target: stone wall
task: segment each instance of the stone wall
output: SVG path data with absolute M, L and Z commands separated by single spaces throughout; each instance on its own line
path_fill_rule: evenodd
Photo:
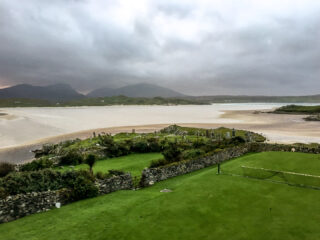
M 99 190 L 99 194 L 101 195 L 110 193 L 116 191 L 120 190 L 124 190 L 133 189 L 133 181 L 130 173 L 122 175 L 102 180 L 97 180 L 97 183 L 96 181 Z
M 65 197 L 68 190 L 59 190 L 57 191 L 49 191 L 37 193 L 35 192 L 24 194 L 20 194 L 12 196 L 8 196 L 7 198 L 0 200 L 0 223 L 8 222 L 32 214 L 47 211 L 54 207 L 57 202 L 59 202 L 63 205 L 69 202 Z
M 4 223 L 32 214 L 47 211 L 55 207 L 56 207 L 56 203 L 60 203 L 62 205 L 72 202 L 68 197 L 70 194 L 67 193 L 71 190 L 63 189 L 63 190 L 40 192 L 36 193 L 36 192 L 24 194 L 20 194 L 9 196 L 4 199 L 0 199 L 0 223 Z M 120 176 L 115 176 L 107 179 L 101 180 L 96 180 L 96 185 L 99 190 L 99 195 L 105 194 L 119 190 L 129 189 L 133 189 L 133 183 L 132 178 L 130 174 L 125 174 Z
M 148 168 L 143 170 L 140 185 L 144 187 L 151 185 L 156 182 L 195 171 L 197 170 L 223 162 L 227 160 L 241 156 L 249 152 L 251 147 L 248 144 L 243 146 L 230 148 L 209 156 L 203 157 L 196 159 L 185 161 L 183 161 L 164 166 L 157 168 Z
M 287 145 L 283 144 L 277 144 L 259 143 L 252 143 L 248 145 L 250 149 L 250 152 L 257 152 L 276 151 L 280 151 L 293 152 L 291 151 L 297 152 L 308 153 L 319 154 L 320 152 L 320 147 L 315 148 L 311 148 L 306 146 Z

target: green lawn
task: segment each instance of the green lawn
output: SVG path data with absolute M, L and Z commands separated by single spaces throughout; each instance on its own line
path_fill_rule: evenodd
M 320 191 L 246 178 L 216 174 L 216 167 L 210 167 L 182 176 L 174 178 L 158 183 L 151 187 L 135 191 L 121 191 L 91 199 L 81 201 L 44 213 L 37 214 L 23 218 L 13 222 L 0 225 L 0 240 L 28 239 L 39 240 L 88 239 L 92 240 L 105 239 L 160 239 L 182 239 L 186 240 L 205 239 L 256 239 L 276 240 L 281 239 L 289 240 L 296 239 L 320 239 L 320 230 L 319 226 L 320 218 Z M 304 157 L 303 166 L 310 160 L 318 159 L 318 155 L 302 155 L 295 153 L 275 153 L 274 157 L 278 156 L 286 167 L 285 161 L 291 164 L 292 159 Z M 248 162 L 255 161 L 264 163 L 260 154 L 256 154 L 230 161 L 223 165 L 223 169 L 239 168 L 245 160 L 249 158 Z M 165 188 L 173 189 L 173 192 L 165 193 L 159 191 Z M 296 161 L 299 166 L 302 162 Z
M 95 172 L 107 172 L 112 169 L 115 170 L 121 170 L 125 172 L 129 172 L 134 176 L 140 176 L 142 171 L 145 167 L 149 167 L 150 164 L 152 160 L 156 160 L 164 157 L 161 153 L 145 153 L 143 154 L 131 154 L 126 156 L 101 160 L 97 161 L 93 168 L 94 173 Z M 89 168 L 87 164 L 80 164 L 82 165 L 78 165 L 73 168 L 77 170 L 82 169 L 87 169 Z M 69 170 L 72 168 L 68 167 L 64 167 L 62 170 Z
M 315 175 L 320 175 L 320 155 L 302 153 L 280 152 L 264 152 L 260 153 L 254 154 L 249 154 L 236 159 L 237 164 L 234 164 L 232 160 L 222 165 L 222 172 L 224 171 L 232 173 L 241 173 L 241 166 L 246 166 L 250 167 L 263 168 L 284 171 L 301 173 Z

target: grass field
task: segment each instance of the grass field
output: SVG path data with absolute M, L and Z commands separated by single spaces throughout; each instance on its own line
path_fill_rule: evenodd
M 125 172 L 130 172 L 132 176 L 140 176 L 142 171 L 145 167 L 149 167 L 150 164 L 152 160 L 155 160 L 163 158 L 163 155 L 160 153 L 146 153 L 142 154 L 131 154 L 126 156 L 101 160 L 97 161 L 93 168 L 94 173 L 99 172 L 103 172 L 105 173 L 112 169 L 115 170 L 121 170 Z M 89 169 L 89 166 L 86 164 L 83 164 L 75 166 L 74 170 L 85 169 Z M 69 167 L 65 167 L 61 170 L 63 171 L 72 169 Z
M 203 239 L 267 239 L 284 239 L 288 240 L 297 239 L 320 239 L 320 231 L 319 227 L 320 217 L 320 191 L 310 189 L 295 187 L 247 178 L 216 174 L 216 166 L 205 169 L 158 183 L 151 187 L 135 191 L 121 191 L 91 199 L 81 201 L 44 213 L 37 214 L 23 218 L 13 222 L 0 225 L 0 240 L 28 239 L 39 240 L 88 239 L 92 240 L 105 239 L 182 239 L 186 240 Z M 273 166 L 272 160 L 279 167 L 287 167 L 287 170 L 303 169 L 315 173 L 314 167 L 318 159 L 317 155 L 293 153 L 263 153 L 248 155 L 238 159 L 230 161 L 222 165 L 222 170 L 235 170 L 245 163 L 268 168 L 267 161 Z M 174 191 L 167 193 L 161 193 L 160 189 L 168 188 Z
M 235 164 L 231 161 L 226 163 L 222 165 L 222 172 L 225 170 L 231 173 L 240 174 L 242 170 L 238 165 L 243 166 L 261 168 L 284 171 L 315 175 L 320 175 L 320 155 L 302 153 L 280 152 L 263 152 L 258 154 L 249 154 L 241 157 L 235 160 L 240 164 Z

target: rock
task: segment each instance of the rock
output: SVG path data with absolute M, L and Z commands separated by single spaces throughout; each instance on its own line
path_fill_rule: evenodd
M 164 189 L 159 192 L 165 193 L 163 192 L 172 192 L 172 190 L 168 189 Z

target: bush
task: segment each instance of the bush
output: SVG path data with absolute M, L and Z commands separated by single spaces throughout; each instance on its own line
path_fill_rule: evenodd
M 192 143 L 192 147 L 194 148 L 198 148 L 202 147 L 206 145 L 203 139 L 198 139 Z
M 149 138 L 147 139 L 149 150 L 149 152 L 159 152 L 163 150 L 161 144 L 160 144 L 158 139 L 156 138 Z
M 96 185 L 95 187 L 94 180 L 95 180 L 93 176 L 87 171 L 78 171 L 77 173 L 77 177 L 68 182 L 68 188 L 72 189 L 71 196 L 72 200 L 80 200 L 82 199 L 94 197 L 98 195 L 98 189 Z
M 60 165 L 77 165 L 82 163 L 83 161 L 83 155 L 78 152 L 74 150 L 70 151 L 69 151 L 64 155 L 60 158 Z
M 100 171 L 96 173 L 95 176 L 96 178 L 102 180 L 107 178 L 108 176 L 107 175 L 109 174 L 101 172 Z
M 177 143 L 173 142 L 168 142 L 168 145 L 167 145 L 162 153 L 164 156 L 165 160 L 169 163 L 180 161 L 182 156 L 182 152 Z
M 11 172 L 15 171 L 15 166 L 12 164 L 5 162 L 1 163 L 0 164 L 0 177 L 4 177 L 10 173 Z
M 133 152 L 140 153 L 145 153 L 150 152 L 150 149 L 148 145 L 147 141 L 143 140 L 138 140 L 140 141 L 134 141 L 131 147 L 131 151 Z
M 184 151 L 182 155 L 182 158 L 185 159 L 190 159 L 199 157 L 205 154 L 205 151 L 204 151 L 200 149 L 192 149 L 190 150 Z
M 157 160 L 153 160 L 150 165 L 149 167 L 151 168 L 155 168 L 169 164 L 169 162 L 167 160 L 163 159 L 159 159 Z
M 22 193 L 24 194 L 30 192 L 40 192 L 50 190 L 56 190 L 65 188 L 72 189 L 71 194 L 72 198 L 76 200 L 94 196 L 97 194 L 98 190 L 94 183 L 95 178 L 87 171 L 69 171 L 61 173 L 60 172 L 48 169 L 39 171 L 31 172 L 17 172 L 11 173 L 5 177 L 1 179 L 0 183 L 0 187 L 1 191 L 7 195 L 13 195 Z
M 53 161 L 45 158 L 40 158 L 42 159 L 35 160 L 29 163 L 27 163 L 23 165 L 20 167 L 20 171 L 36 171 L 44 169 L 53 167 L 54 163 Z
M 111 135 L 105 135 L 101 136 L 100 134 L 99 139 L 99 144 L 104 147 L 104 153 L 106 157 L 111 157 L 109 158 L 116 157 L 117 157 L 129 154 L 130 150 L 130 148 L 124 143 L 116 143 Z
M 111 169 L 113 170 L 108 170 L 108 173 L 109 175 L 118 176 L 125 174 L 125 172 L 120 170 L 115 170 Z

